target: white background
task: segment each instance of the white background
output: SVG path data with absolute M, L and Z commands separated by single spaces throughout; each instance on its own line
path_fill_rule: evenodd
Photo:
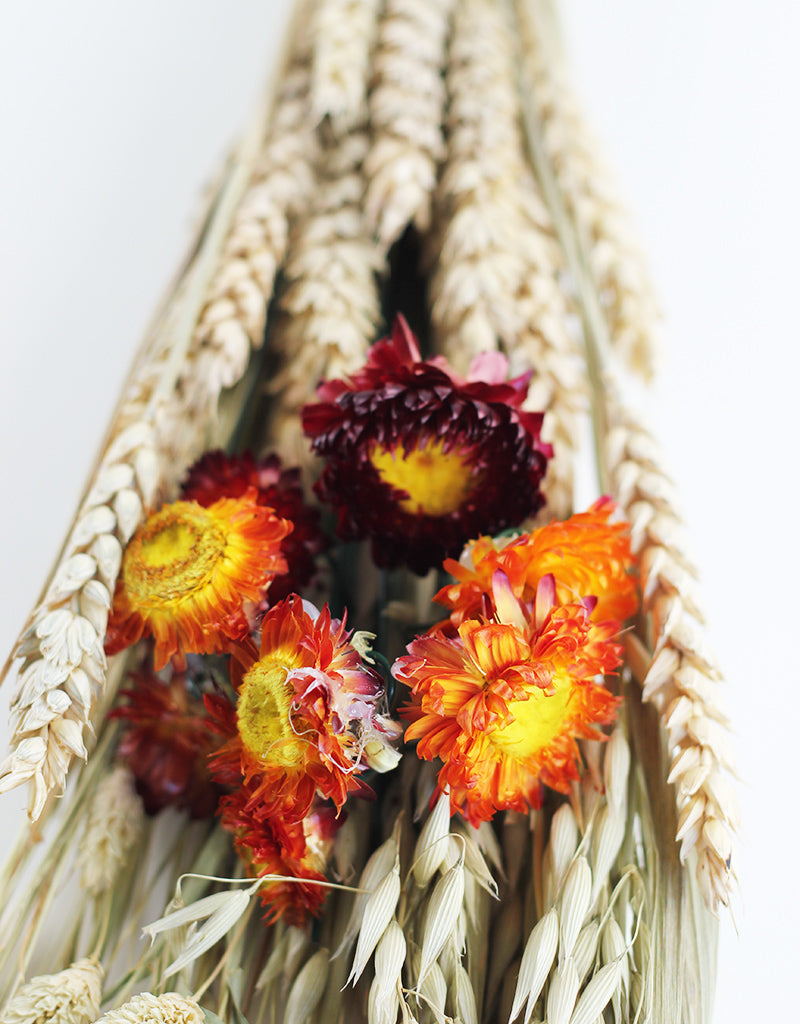
M 576 83 L 637 223 L 667 315 L 667 341 L 651 414 L 681 492 L 703 578 L 712 638 L 729 680 L 728 704 L 735 726 L 745 827 L 738 860 L 743 893 L 737 912 L 738 939 L 728 918 L 723 918 L 716 1020 L 778 1019 L 796 1003 L 796 922 L 800 914 L 795 787 L 797 731 L 796 593 L 800 568 L 797 540 L 797 338 L 798 140 L 800 8 L 786 0 L 749 3 L 715 0 L 679 0 L 659 5 L 626 0 L 568 0 L 562 6 Z M 0 657 L 10 648 L 63 537 L 133 352 L 158 298 L 181 257 L 201 191 L 248 117 L 279 42 L 288 0 L 139 0 L 48 2 L 0 5 L 0 569 Z M 19 820 L 24 798 L 15 792 L 0 800 L 0 848 L 8 843 L 6 822 Z

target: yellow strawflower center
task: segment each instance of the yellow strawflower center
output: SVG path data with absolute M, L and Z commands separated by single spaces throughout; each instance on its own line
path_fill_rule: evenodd
M 406 492 L 408 497 L 400 500 L 401 507 L 409 513 L 436 516 L 447 515 L 460 507 L 479 483 L 481 478 L 473 469 L 465 455 L 458 450 L 444 451 L 444 441 L 430 441 L 417 448 L 408 449 L 399 444 L 390 449 L 375 444 L 370 453 L 370 460 L 383 481 L 393 487 Z
M 550 744 L 563 730 L 565 717 L 572 689 L 568 675 L 564 673 L 556 673 L 552 681 L 556 691 L 550 694 L 536 687 L 531 687 L 529 699 L 509 702 L 508 707 L 515 719 L 512 723 L 488 733 L 488 740 L 510 757 L 527 758 L 535 755 Z
M 293 767 L 302 764 L 304 741 L 295 734 L 291 719 L 291 704 L 294 694 L 291 684 L 287 682 L 288 667 L 284 659 L 269 657 L 256 662 L 245 675 L 240 689 L 237 707 L 238 730 L 244 747 L 260 762 L 280 765 L 284 767 Z
M 131 598 L 139 605 L 176 601 L 204 587 L 213 575 L 218 562 L 226 549 L 226 534 L 215 519 L 201 506 L 187 502 L 175 502 L 151 516 L 134 536 L 126 549 L 122 572 L 124 584 Z

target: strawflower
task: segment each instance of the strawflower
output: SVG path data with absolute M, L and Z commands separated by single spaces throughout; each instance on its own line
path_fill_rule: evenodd
M 350 793 L 370 793 L 360 775 L 369 768 L 382 771 L 395 767 L 399 755 L 390 747 L 400 728 L 380 711 L 383 698 L 382 681 L 361 659 L 343 622 L 334 621 L 327 606 L 320 612 L 294 595 L 270 610 L 262 621 L 260 647 L 242 644 L 231 658 L 231 679 L 238 698 L 235 706 L 220 694 L 205 697 L 219 732 L 229 739 L 210 761 L 212 776 L 224 786 L 236 788 L 244 784 L 249 790 L 248 810 L 258 806 L 264 816 L 279 813 L 285 821 L 298 822 L 308 814 L 316 794 L 331 799 L 339 810 Z
M 293 530 L 281 541 L 281 551 L 286 561 L 286 571 L 273 580 L 264 598 L 264 609 L 303 589 L 313 578 L 316 570 L 315 557 L 328 547 L 328 539 L 321 530 L 319 510 L 305 503 L 300 477 L 300 468 L 284 468 L 278 455 L 272 454 L 258 461 L 248 452 L 238 455 L 227 455 L 221 449 L 205 453 L 190 469 L 182 488 L 182 497 L 207 507 L 223 497 L 241 497 L 251 488 L 256 488 L 258 504 L 273 509 L 276 515 L 293 523 Z
M 595 679 L 619 666 L 622 648 L 614 642 L 619 623 L 593 621 L 591 598 L 564 604 L 557 602 L 554 578 L 549 574 L 539 582 L 533 602 L 524 603 L 514 595 L 507 577 L 500 570 L 493 575 L 493 618 L 470 618 L 460 624 L 454 637 L 434 632 L 408 644 L 409 654 L 398 659 L 392 671 L 411 688 L 412 702 L 403 712 L 411 721 L 405 739 L 418 741 L 417 754 L 426 760 L 441 759 L 443 764 L 438 776 L 440 790 L 449 787 L 451 811 L 460 810 L 473 825 L 491 819 L 496 811 L 506 809 L 522 812 L 540 806 L 542 784 L 566 793 L 572 780 L 579 777 L 577 738 L 603 738 L 598 727 L 614 720 L 617 699 Z
M 260 600 L 275 574 L 283 572 L 286 564 L 281 552 L 281 542 L 291 529 L 291 524 L 275 515 L 272 510 L 258 505 L 255 488 L 238 499 L 223 498 L 206 508 L 195 502 L 177 501 L 150 515 L 132 537 L 125 550 L 106 635 L 106 652 L 113 655 L 151 633 L 155 641 L 154 666 L 158 671 L 175 655 L 181 661 L 185 652 L 208 653 L 225 650 L 232 639 L 241 639 L 250 630 L 243 602 Z
M 191 817 L 202 818 L 212 815 L 216 808 L 220 790 L 211 781 L 206 759 L 219 745 L 218 737 L 211 727 L 202 698 L 191 693 L 185 673 L 175 673 L 167 683 L 153 673 L 143 670 L 132 675 L 132 686 L 120 692 L 126 703 L 110 712 L 110 717 L 125 722 L 118 749 L 118 756 L 127 763 L 136 781 L 136 788 L 143 801 L 147 813 L 153 815 L 167 806 L 188 810 Z
M 439 564 L 445 556 L 457 554 L 469 538 L 515 526 L 543 506 L 539 488 L 551 449 L 538 438 L 543 414 L 522 412 L 530 375 L 504 381 L 508 362 L 498 353 L 478 357 L 467 380 L 457 376 L 440 356 L 423 362 L 414 336 L 401 316 L 397 318 L 391 336 L 373 346 L 366 365 L 348 380 L 325 381 L 317 391 L 319 402 L 303 408 L 303 428 L 315 451 L 327 461 L 315 489 L 321 499 L 332 504 L 338 513 L 337 534 L 345 540 L 371 537 L 373 558 L 379 566 L 390 567 L 405 564 L 420 574 Z
M 564 521 L 556 521 L 503 543 L 489 537 L 481 537 L 466 548 L 460 561 L 448 559 L 443 566 L 457 581 L 442 588 L 434 600 L 450 609 L 452 622 L 457 625 L 482 610 L 491 599 L 493 575 L 499 569 L 507 576 L 515 596 L 526 603 L 533 599 L 540 581 L 549 573 L 554 576 L 557 602 L 566 603 L 589 595 L 597 600 L 593 615 L 596 621 L 612 619 L 622 622 L 634 614 L 638 607 L 637 581 L 633 571 L 635 560 L 631 552 L 628 523 L 613 520 L 618 508 L 612 498 L 604 497 L 594 503 L 587 512 L 574 515 Z
M 291 822 L 279 816 L 266 814 L 262 803 L 252 800 L 252 794 L 246 785 L 223 799 L 221 809 L 221 825 L 235 835 L 235 845 L 250 874 L 256 877 L 271 875 L 286 876 L 287 881 L 270 880 L 261 887 L 259 892 L 267 924 L 281 918 L 288 924 L 301 926 L 309 916 L 318 916 L 325 902 L 327 890 L 323 884 L 326 879 L 325 872 L 335 833 L 343 819 L 337 819 L 334 807 L 316 801 L 309 812 L 301 821 Z

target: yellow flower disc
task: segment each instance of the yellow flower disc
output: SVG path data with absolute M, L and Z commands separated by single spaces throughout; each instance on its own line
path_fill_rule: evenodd
M 409 496 L 399 501 L 400 506 L 409 513 L 443 517 L 459 509 L 482 480 L 463 453 L 456 449 L 445 452 L 443 441 L 430 441 L 421 447 L 409 450 L 399 444 L 390 449 L 375 444 L 370 453 L 370 460 L 383 482 L 398 490 L 406 492 Z

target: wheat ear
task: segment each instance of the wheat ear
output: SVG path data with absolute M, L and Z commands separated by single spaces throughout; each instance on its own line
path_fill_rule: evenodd
M 446 83 L 449 99 L 446 121 L 448 151 L 437 196 L 435 230 L 436 263 L 431 280 L 432 317 L 438 346 L 456 368 L 465 372 L 473 357 L 517 336 L 525 326 L 515 300 L 524 272 L 516 235 L 520 210 L 515 182 L 521 170 L 521 153 L 510 34 L 503 5 L 487 0 L 464 0 L 455 8 Z
M 192 351 L 195 329 L 229 229 L 263 145 L 266 117 L 260 109 L 214 196 L 192 253 L 137 355 L 106 443 L 50 581 L 4 668 L 4 675 L 13 659 L 22 657 L 11 701 L 12 736 L 10 754 L 0 766 L 0 792 L 29 782 L 28 816 L 39 819 L 50 792 L 62 792 L 72 758 L 88 756 L 82 734 L 105 682 L 106 666 L 103 644 L 107 619 L 125 545 L 160 490 L 176 484 L 184 469 L 173 453 L 202 446 L 208 424 L 207 414 L 175 418 L 174 409 L 183 407 L 182 394 L 200 391 L 218 398 L 224 380 L 216 364 L 193 363 L 193 372 L 206 375 L 201 385 L 186 375 L 187 353 Z
M 364 206 L 368 224 L 385 252 L 411 222 L 422 234 L 429 229 L 431 218 L 431 203 L 436 181 L 438 165 L 444 154 L 442 127 L 445 99 L 443 76 L 450 17 L 455 0 L 388 0 L 379 27 L 373 72 L 374 80 L 369 96 L 369 112 L 373 141 L 365 162 L 368 185 Z
M 314 21 L 311 100 L 313 117 L 316 123 L 328 118 L 337 134 L 344 134 L 363 119 L 372 54 L 382 0 L 320 0 Z
M 509 353 L 514 372 L 535 371 L 526 408 L 546 411 L 543 436 L 555 446 L 545 483 L 548 515 L 568 515 L 572 510 L 573 468 L 579 419 L 586 406 L 583 364 L 567 329 L 567 304 L 557 278 L 562 265 L 550 217 L 527 163 L 523 141 L 512 14 L 508 5 L 487 0 L 467 0 L 455 10 L 446 82 L 450 99 L 446 121 L 448 152 L 437 197 L 436 220 L 437 263 L 431 282 L 432 314 L 438 345 L 459 370 L 466 371 L 473 356 L 501 345 Z
M 675 783 L 679 817 L 677 838 L 681 843 L 682 860 L 695 848 L 697 855 L 697 879 L 706 904 L 712 909 L 728 904 L 735 884 L 735 873 L 732 867 L 733 839 L 740 824 L 736 798 L 728 779 L 735 770 L 728 735 L 728 720 L 721 706 L 721 673 L 707 644 L 697 591 L 697 573 L 686 553 L 682 524 L 675 510 L 673 487 L 663 471 L 661 455 L 653 438 L 615 398 L 613 385 L 607 384 L 610 429 L 606 448 L 610 474 L 616 494 L 632 526 L 632 546 L 640 561 L 643 607 L 652 621 L 652 654 L 634 638 L 629 640 L 630 662 L 643 689 L 643 697 L 657 706 L 666 729 L 671 753 L 670 782 Z
M 541 139 L 565 201 L 582 239 L 590 270 L 597 283 L 613 346 L 632 368 L 648 379 L 652 376 L 660 314 L 643 256 L 633 237 L 628 218 L 610 183 L 610 175 L 598 155 L 598 147 L 585 123 L 571 88 L 549 0 L 515 0 L 520 17 L 524 55 L 523 66 L 541 126 Z
M 178 395 L 169 412 L 174 422 L 213 416 L 221 389 L 235 384 L 243 375 L 252 349 L 262 345 L 268 304 L 272 296 L 276 274 L 286 257 L 291 219 L 306 209 L 314 182 L 314 165 L 318 155 L 318 143 L 312 128 L 309 109 L 310 47 L 307 32 L 299 32 L 278 89 L 269 134 L 256 165 L 254 175 L 239 205 L 193 335 L 193 341 L 178 386 Z M 165 432 L 181 437 L 174 428 Z
M 301 435 L 300 408 L 312 397 L 314 387 L 321 378 L 343 376 L 357 369 L 364 361 L 370 344 L 374 339 L 380 315 L 377 281 L 380 260 L 365 225 L 361 204 L 364 188 L 362 164 L 369 142 L 363 126 L 340 138 L 329 139 L 321 154 L 322 172 L 316 186 L 315 200 L 308 215 L 298 223 L 292 235 L 285 271 L 286 287 L 279 300 L 280 314 L 270 335 L 270 344 L 284 366 L 269 385 L 275 397 L 271 405 L 271 440 L 300 464 L 309 462 L 308 447 Z

